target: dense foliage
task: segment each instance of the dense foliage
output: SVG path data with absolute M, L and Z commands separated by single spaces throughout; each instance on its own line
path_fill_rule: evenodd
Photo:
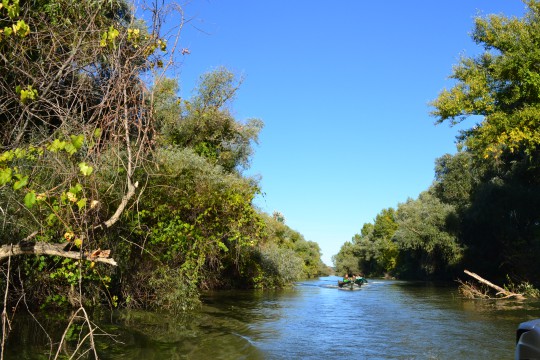
M 161 26 L 173 7 L 161 8 L 153 3 L 147 23 L 134 17 L 135 10 L 123 0 L 106 2 L 50 0 L 27 2 L 5 0 L 0 3 L 0 243 L 8 254 L 11 245 L 36 254 L 3 261 L 4 270 L 10 270 L 2 281 L 9 303 L 18 303 L 22 298 L 29 307 L 48 306 L 70 307 L 105 304 L 120 306 L 185 310 L 196 306 L 200 290 L 230 287 L 262 288 L 285 286 L 298 279 L 315 276 L 323 269 L 317 244 L 306 240 L 279 220 L 260 212 L 253 204 L 253 199 L 260 191 L 257 181 L 242 174 L 248 166 L 263 123 L 259 120 L 237 121 L 230 110 L 240 82 L 226 69 L 220 68 L 203 75 L 192 99 L 177 98 L 178 80 L 165 77 L 167 68 L 174 59 L 174 47 L 178 38 L 162 36 Z M 37 252 L 44 244 L 66 245 L 53 256 Z M 101 258 L 113 257 L 118 267 L 101 264 Z M 74 250 L 80 252 L 80 259 L 66 258 L 63 253 Z
M 540 264 L 537 260 L 540 247 L 540 2 L 527 0 L 528 12 L 523 18 L 510 18 L 500 15 L 477 18 L 472 38 L 486 50 L 477 57 L 463 57 L 453 71 L 454 86 L 450 89 L 442 91 L 432 103 L 434 115 L 439 123 L 457 124 L 468 118 L 478 122 L 468 130 L 462 131 L 458 138 L 458 152 L 453 155 L 447 154 L 436 160 L 435 180 L 432 186 L 415 200 L 411 199 L 393 209 L 382 210 L 373 224 L 365 224 L 360 235 L 355 235 L 352 242 L 345 244 L 335 259 L 337 271 L 363 271 L 373 275 L 385 274 L 406 278 L 452 279 L 464 267 L 495 280 L 506 281 L 507 274 L 515 282 L 528 281 L 540 286 Z M 373 229 L 384 227 L 390 231 L 377 232 Z

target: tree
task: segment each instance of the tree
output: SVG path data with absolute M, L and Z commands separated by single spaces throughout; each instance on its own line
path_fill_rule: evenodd
M 472 155 L 469 151 L 458 151 L 455 155 L 446 154 L 436 160 L 435 171 L 435 181 L 433 187 L 434 194 L 444 203 L 454 205 L 459 210 L 463 210 L 469 206 L 471 202 L 471 197 L 474 189 L 480 183 L 481 177 L 480 178 L 481 170 L 474 166 Z
M 163 130 L 166 142 L 181 147 L 190 147 L 198 154 L 207 158 L 215 164 L 223 167 L 226 171 L 230 172 L 247 168 L 252 154 L 251 143 L 257 143 L 259 133 L 263 126 L 262 120 L 250 119 L 244 123 L 235 120 L 227 106 L 233 100 L 240 85 L 233 73 L 224 68 L 219 68 L 202 76 L 199 83 L 196 95 L 193 99 L 182 101 L 180 112 L 175 118 L 164 124 Z
M 428 191 L 421 193 L 417 200 L 410 199 L 405 203 L 399 205 L 396 216 L 398 228 L 395 233 L 394 238 L 400 250 L 399 271 L 406 276 L 430 277 L 436 275 L 440 275 L 459 263 L 462 257 L 463 249 L 456 236 L 455 210 L 453 206 L 442 203 Z
M 395 211 L 392 207 L 382 210 L 376 217 L 373 224 L 369 223 L 364 224 L 360 234 L 356 234 L 353 238 L 354 249 L 354 253 L 358 260 L 360 269 L 362 272 L 371 276 L 380 276 L 392 273 L 396 265 L 397 251 L 397 247 L 393 239 L 394 234 L 397 228 L 395 220 Z
M 490 276 L 503 278 L 508 274 L 515 276 L 521 281 L 525 278 L 539 284 L 540 280 L 535 274 L 536 262 L 532 260 L 539 246 L 537 241 L 540 230 L 540 214 L 537 209 L 540 173 L 540 85 L 540 2 L 530 0 L 526 2 L 527 12 L 523 18 L 508 17 L 496 15 L 476 19 L 472 38 L 485 49 L 480 56 L 463 58 L 455 68 L 451 77 L 457 82 L 450 90 L 444 90 L 432 104 L 437 123 L 448 122 L 455 125 L 468 117 L 473 117 L 479 121 L 475 126 L 461 133 L 460 140 L 464 150 L 451 159 L 447 158 L 438 164 L 438 182 L 435 186 L 437 195 L 443 202 L 458 205 L 461 222 L 460 235 L 462 243 L 466 245 L 464 260 L 467 265 L 477 267 L 477 271 Z
M 340 249 L 337 255 L 333 255 L 332 260 L 336 269 L 336 273 L 341 274 L 355 274 L 360 272 L 359 261 L 358 257 L 354 254 L 354 245 L 350 242 L 345 242 Z
M 472 36 L 476 43 L 484 47 L 485 52 L 477 57 L 464 57 L 455 68 L 451 77 L 456 80 L 456 84 L 449 90 L 443 90 L 432 104 L 435 108 L 432 114 L 436 117 L 438 123 L 447 122 L 455 124 L 470 116 L 481 116 L 480 121 L 476 126 L 462 133 L 462 139 L 465 145 L 478 158 L 499 158 L 504 154 L 525 154 L 531 162 L 531 166 L 538 167 L 538 146 L 540 142 L 540 124 L 537 120 L 540 115 L 540 21 L 540 2 L 530 0 L 526 2 L 528 11 L 524 18 L 510 18 L 500 15 L 492 15 L 485 18 L 477 18 Z

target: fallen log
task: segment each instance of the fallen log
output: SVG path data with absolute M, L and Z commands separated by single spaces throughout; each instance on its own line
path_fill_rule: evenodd
M 501 287 L 496 285 L 474 273 L 464 269 L 464 273 L 472 277 L 481 283 L 486 285 L 491 288 L 497 291 L 496 295 L 503 295 L 502 299 L 503 298 L 515 298 L 521 300 L 525 299 L 526 298 L 522 295 L 524 294 L 514 293 L 509 291 Z

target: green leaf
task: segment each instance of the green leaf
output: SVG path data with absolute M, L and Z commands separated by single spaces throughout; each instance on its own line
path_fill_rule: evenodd
M 23 21 L 25 20 L 18 20 L 16 24 L 13 25 L 14 29 L 14 30 L 20 37 L 24 37 L 30 34 L 30 27 Z
M 85 163 L 86 162 L 82 162 L 78 164 L 80 165 L 79 166 L 80 170 L 83 175 L 88 176 L 93 172 L 93 168 Z
M 19 88 L 20 92 L 20 99 L 23 104 L 29 101 L 30 100 L 34 100 L 38 97 L 38 93 L 36 89 L 35 89 L 30 85 L 29 85 L 24 89 Z
M 14 156 L 14 152 L 10 150 L 3 152 L 0 156 L 0 162 L 5 162 L 10 161 L 12 160 Z
M 229 250 L 225 244 L 223 242 L 219 241 L 218 240 L 218 245 L 224 252 L 228 252 Z
M 72 145 L 74 146 L 76 150 L 78 150 L 83 146 L 84 142 L 84 136 L 82 135 L 74 136 L 76 135 L 72 135 L 70 136 Z
M 104 32 L 101 37 L 100 44 L 101 47 L 106 47 L 107 45 L 107 32 Z
M 24 199 L 24 203 L 27 208 L 32 208 L 35 203 L 36 203 L 36 195 L 34 191 L 32 190 L 25 195 Z
M 73 155 L 77 150 L 77 148 L 71 143 L 67 143 L 65 147 L 65 151 L 71 155 Z
M 14 156 L 17 158 L 22 158 L 26 157 L 27 153 L 27 151 L 26 149 L 16 148 L 14 151 Z
M 12 170 L 9 168 L 5 168 L 7 169 L 1 169 L 0 172 L 0 186 L 2 186 L 10 182 L 12 178 Z
M 56 220 L 57 220 L 57 216 L 53 213 L 51 213 L 47 218 L 47 224 L 50 226 L 54 224 L 55 224 Z
M 27 185 L 28 183 L 28 176 L 21 177 L 19 176 L 17 177 L 20 177 L 20 180 L 16 181 L 13 186 L 13 188 L 14 190 L 18 190 Z M 18 173 L 17 175 L 19 175 Z
M 78 205 L 79 210 L 86 206 L 87 200 L 86 198 L 84 198 L 80 199 L 77 203 L 77 207 Z
M 57 152 L 64 149 L 66 145 L 66 142 L 64 141 L 60 141 L 59 139 L 55 139 L 48 147 L 48 150 L 52 152 Z
M 81 184 L 79 183 L 77 183 L 77 184 L 69 189 L 69 193 L 70 192 L 76 195 L 77 194 L 83 190 L 81 189 L 83 189 Z

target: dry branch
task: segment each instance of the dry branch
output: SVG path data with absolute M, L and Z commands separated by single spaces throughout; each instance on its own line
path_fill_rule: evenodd
M 11 256 L 24 255 L 46 255 L 57 256 L 80 260 L 85 260 L 104 263 L 115 266 L 117 265 L 116 261 L 109 257 L 109 250 L 96 250 L 88 252 L 65 250 L 71 243 L 55 243 L 37 242 L 35 243 L 22 243 L 11 245 L 4 245 L 0 247 L 0 260 Z
M 521 294 L 511 292 L 484 279 L 478 275 L 474 273 L 464 269 L 464 273 L 472 277 L 481 283 L 486 285 L 491 288 L 497 291 L 497 295 L 504 295 L 503 299 L 504 298 L 508 298 L 525 299 L 525 297 Z

